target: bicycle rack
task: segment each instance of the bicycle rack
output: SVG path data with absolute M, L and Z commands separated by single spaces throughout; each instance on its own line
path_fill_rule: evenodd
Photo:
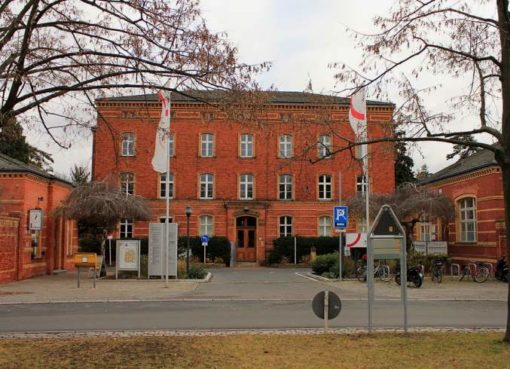
M 492 263 L 485 262 L 484 264 L 483 262 L 483 266 L 487 267 L 489 270 L 489 275 L 492 279 L 494 277 L 493 268 L 494 268 Z
M 452 263 L 450 266 L 450 273 L 451 277 L 457 276 L 456 277 L 460 276 L 460 270 L 461 272 L 460 265 L 461 264 L 456 263 Z M 455 275 L 454 273 L 454 268 L 456 271 Z

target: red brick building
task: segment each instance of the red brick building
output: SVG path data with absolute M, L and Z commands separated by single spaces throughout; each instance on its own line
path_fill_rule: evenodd
M 24 279 L 39 275 L 50 274 L 57 270 L 74 269 L 73 256 L 78 247 L 76 227 L 73 222 L 61 215 L 57 215 L 55 211 L 71 190 L 73 186 L 66 181 L 58 178 L 36 167 L 22 163 L 10 157 L 0 154 L 0 282 Z
M 271 94 L 269 100 L 256 114 L 256 121 L 240 123 L 229 119 L 227 114 L 214 107 L 214 94 L 200 94 L 207 104 L 180 94 L 173 94 L 171 103 L 170 174 L 171 219 L 180 224 L 180 234 L 186 234 L 185 207 L 192 207 L 190 226 L 192 235 L 208 234 L 227 237 L 236 242 L 238 260 L 264 262 L 275 238 L 286 235 L 316 236 L 321 235 L 333 235 L 332 218 L 333 208 L 339 202 L 339 180 L 341 172 L 343 199 L 348 198 L 365 189 L 361 168 L 349 150 L 335 155 L 329 155 L 355 138 L 348 121 L 349 99 L 327 97 L 327 104 L 317 95 L 293 92 L 277 92 Z M 154 171 L 151 166 L 157 126 L 160 118 L 161 104 L 154 95 L 136 96 L 97 100 L 98 120 L 94 135 L 93 162 L 93 178 L 99 180 L 114 176 L 123 190 L 150 199 L 155 221 L 165 220 L 165 176 Z M 371 192 L 387 193 L 394 191 L 394 152 L 392 144 L 384 143 L 370 146 Z M 368 102 L 369 138 L 392 132 L 390 121 L 394 106 L 388 103 Z M 121 237 L 148 237 L 148 223 L 123 220 L 118 228 Z M 356 223 L 351 221 L 350 228 L 355 229 Z
M 495 263 L 498 256 L 506 255 L 503 191 L 501 170 L 494 158 L 494 154 L 487 150 L 482 150 L 449 166 L 425 179 L 421 183 L 428 188 L 440 191 L 452 199 L 455 205 L 455 219 L 450 220 L 449 224 L 439 222 L 432 227 L 438 233 L 431 238 L 448 242 L 448 253 L 457 263 L 466 264 L 471 260 Z

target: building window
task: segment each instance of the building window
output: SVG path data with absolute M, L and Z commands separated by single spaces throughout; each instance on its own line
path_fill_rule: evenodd
M 240 176 L 240 199 L 245 200 L 252 199 L 254 198 L 253 193 L 254 179 L 253 175 L 245 174 Z
M 325 216 L 323 216 L 319 218 L 319 236 L 323 237 L 327 237 L 331 236 L 332 228 L 332 222 L 331 217 Z
M 122 193 L 127 194 L 133 195 L 134 193 L 134 174 L 132 173 L 121 173 L 120 176 L 120 188 Z
M 212 199 L 213 197 L 213 184 L 214 178 L 212 174 L 204 174 L 200 175 L 200 199 Z
M 214 135 L 212 134 L 207 133 L 201 135 L 201 157 L 213 157 L 214 153 L 213 149 L 214 141 Z
M 240 157 L 246 158 L 250 158 L 254 156 L 253 143 L 254 142 L 253 135 L 249 134 L 242 134 L 240 138 Z
M 460 221 L 460 242 L 476 242 L 476 206 L 476 202 L 474 198 L 464 198 L 459 201 Z
M 120 238 L 123 239 L 128 239 L 133 237 L 133 226 L 132 219 L 121 219 L 120 226 Z
M 174 157 L 175 155 L 175 145 L 174 134 L 170 134 L 168 137 L 168 149 L 169 157 Z
M 200 235 L 205 235 L 212 236 L 213 234 L 213 217 L 209 215 L 203 215 L 199 217 L 200 227 Z
M 161 175 L 160 173 L 160 186 L 159 197 L 162 198 L 166 198 L 166 173 L 162 173 Z M 174 196 L 174 178 L 173 174 L 170 174 L 169 178 L 169 182 L 168 187 L 169 185 L 169 198 L 173 198 Z
M 163 216 L 159 217 L 159 222 L 161 223 L 165 223 L 167 218 L 165 217 L 167 216 Z M 168 217 L 168 223 L 172 223 L 173 221 L 173 217 L 169 216 L 171 217 Z
M 420 229 L 420 241 L 435 241 L 436 239 L 436 225 L 428 222 L 421 222 L 419 223 Z
M 279 156 L 282 158 L 291 158 L 293 154 L 292 143 L 292 136 L 288 135 L 281 135 L 279 141 Z
M 357 176 L 356 185 L 356 192 L 359 194 L 365 194 L 367 191 L 367 184 L 366 177 L 364 176 Z
M 292 198 L 292 176 L 290 175 L 280 175 L 279 178 L 279 199 L 282 200 L 291 200 Z
M 320 175 L 319 178 L 318 186 L 319 198 L 321 200 L 331 200 L 332 196 L 332 183 L 331 176 L 329 175 Z
M 282 237 L 287 237 L 292 235 L 292 217 L 288 216 L 283 216 L 279 218 L 279 236 Z
M 321 158 L 330 158 L 331 156 L 331 137 L 327 135 L 322 135 L 319 137 L 318 146 L 318 157 Z
M 135 149 L 134 144 L 135 146 L 135 137 L 133 133 L 124 133 L 122 136 L 122 142 L 121 155 L 124 156 L 134 156 L 135 154 Z

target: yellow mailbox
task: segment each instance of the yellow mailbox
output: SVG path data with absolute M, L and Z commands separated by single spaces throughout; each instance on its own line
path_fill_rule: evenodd
M 97 255 L 96 253 L 77 253 L 74 258 L 76 267 L 82 267 L 97 268 L 97 264 L 98 260 Z

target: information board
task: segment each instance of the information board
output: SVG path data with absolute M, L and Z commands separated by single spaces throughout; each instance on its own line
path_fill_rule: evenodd
M 165 237 L 165 223 L 149 223 L 149 239 L 148 272 L 149 276 L 165 276 L 167 264 L 168 264 L 168 276 L 177 276 L 177 249 L 178 227 L 177 223 L 168 223 L 168 251 L 168 258 L 166 254 Z M 166 262 L 167 258 L 169 263 Z
M 116 240 L 117 269 L 121 271 L 138 271 L 140 263 L 140 240 Z

